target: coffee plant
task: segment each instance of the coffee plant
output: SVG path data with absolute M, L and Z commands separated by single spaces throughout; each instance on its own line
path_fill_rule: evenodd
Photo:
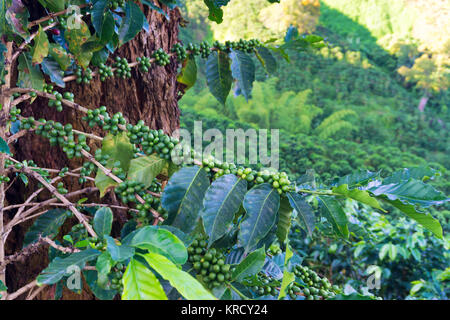
M 312 50 L 325 45 L 321 37 L 308 36 L 276 45 L 255 40 L 218 43 L 176 44 L 168 50 L 157 48 L 150 54 L 131 61 L 117 54 L 118 49 L 147 27 L 143 8 L 167 14 L 162 8 L 175 9 L 176 1 L 160 0 L 161 7 L 149 1 L 38 1 L 52 14 L 29 22 L 30 13 L 21 0 L 2 0 L 0 10 L 2 17 L 1 33 L 2 123 L 0 146 L 1 185 L 0 238 L 0 287 L 3 299 L 16 299 L 27 293 L 31 298 L 50 285 L 59 293 L 70 275 L 67 268 L 77 267 L 94 295 L 101 300 L 119 297 L 124 300 L 159 299 L 257 299 L 263 297 L 272 299 L 311 300 L 337 299 L 342 296 L 342 290 L 304 264 L 290 241 L 291 226 L 300 226 L 307 237 L 322 234 L 324 225 L 337 237 L 348 240 L 353 232 L 352 223 L 344 211 L 343 202 L 348 198 L 386 214 L 393 206 L 431 232 L 437 238 L 443 238 L 441 223 L 421 209 L 447 202 L 447 197 L 423 181 L 430 173 L 421 169 L 401 171 L 384 178 L 373 172 L 362 171 L 342 177 L 329 186 L 298 184 L 287 173 L 220 162 L 213 158 L 200 160 L 195 152 L 180 166 L 176 162 L 181 142 L 161 129 L 149 127 L 143 119 L 133 124 L 120 112 L 110 113 L 107 106 L 89 109 L 77 103 L 77 97 L 65 89 L 65 83 L 73 81 L 87 88 L 95 77 L 106 82 L 114 77 L 128 79 L 135 73 L 176 64 L 180 67 L 178 82 L 190 88 L 196 80 L 196 57 L 206 60 L 206 75 L 209 89 L 216 99 L 224 105 L 234 81 L 243 96 L 249 99 L 255 75 L 254 56 L 269 75 L 276 67 L 276 55 L 286 56 L 284 47 Z M 77 159 L 78 167 L 46 168 L 37 166 L 32 159 L 21 160 L 12 152 L 15 141 L 24 136 L 35 134 L 48 140 L 51 146 L 59 146 L 69 159 Z M 14 291 L 6 289 L 5 272 L 7 266 L 22 257 L 30 255 L 43 245 L 49 246 L 49 264 L 33 281 Z M 83 115 L 84 128 L 100 128 L 103 135 L 53 120 L 22 115 L 21 104 L 37 99 L 44 99 L 59 112 L 75 112 Z M 14 227 L 30 220 L 34 221 L 25 236 L 23 248 L 14 254 L 5 257 L 5 244 Z M 18 177 L 27 187 L 31 178 L 36 188 L 23 203 L 4 203 L 5 192 Z M 221 7 L 229 1 L 208 1 L 209 19 L 220 23 L 223 15 Z M 74 177 L 80 184 L 79 190 L 67 190 L 65 184 Z M 37 196 L 46 189 L 50 195 L 47 200 L 35 203 Z M 71 13 L 68 4 L 77 3 L 80 13 Z M 17 83 L 13 83 L 12 70 L 18 69 Z M 124 221 L 115 212 L 120 210 L 127 213 Z M 4 219 L 10 210 L 16 210 L 9 220 Z M 107 201 L 107 195 L 117 201 Z

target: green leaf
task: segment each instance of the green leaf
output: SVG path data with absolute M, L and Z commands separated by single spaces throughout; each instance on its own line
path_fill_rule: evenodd
M 99 38 L 102 33 L 105 18 L 105 13 L 108 8 L 109 0 L 97 0 L 93 5 L 91 11 L 91 20 L 95 30 L 99 36 Z M 114 24 L 113 26 L 113 31 L 114 29 Z M 109 10 L 108 13 L 110 14 Z
M 138 5 L 131 1 L 128 1 L 125 7 L 125 16 L 122 20 L 122 23 L 118 31 L 120 44 L 123 44 L 133 39 L 143 27 L 144 23 L 145 16 L 142 12 Z
M 113 216 L 111 209 L 107 207 L 102 207 L 96 211 L 93 221 L 93 227 L 98 236 L 101 238 L 105 235 L 109 235 L 111 231 L 112 228 Z
M 168 230 L 155 226 L 147 226 L 137 230 L 124 240 L 124 243 L 130 246 L 151 251 L 162 255 L 166 257 L 176 264 L 182 265 L 186 262 L 188 257 L 186 247 L 182 241 Z
M 389 248 L 389 244 L 384 244 L 380 250 L 379 253 L 379 259 L 382 261 L 384 259 L 388 252 Z
M 383 184 L 400 183 L 406 180 L 411 179 L 426 181 L 433 178 L 434 176 L 439 175 L 439 172 L 427 166 L 416 167 L 406 168 L 399 170 L 395 172 L 391 175 L 383 180 Z
M 161 275 L 161 277 L 169 281 L 172 286 L 185 298 L 189 300 L 216 300 L 216 298 L 207 290 L 193 277 L 188 273 L 181 270 L 167 258 L 161 255 L 151 252 L 140 256 L 144 257 L 146 261 L 155 271 Z
M 217 1 L 211 0 L 204 0 L 204 2 L 208 8 L 209 10 L 209 17 L 208 15 L 209 20 L 213 21 L 219 24 L 223 22 L 223 11 L 220 7 L 215 5 L 215 2 Z
M 152 155 L 144 157 L 139 157 L 131 160 L 128 173 L 128 179 L 131 180 L 140 182 L 144 184 L 147 189 L 151 184 L 152 184 L 153 180 L 163 169 L 166 165 L 167 161 L 155 155 Z
M 45 58 L 41 64 L 42 71 L 49 76 L 51 81 L 60 87 L 64 88 L 65 87 L 65 83 L 63 79 L 63 75 L 59 65 L 57 62 L 51 59 L 47 58 Z
M 209 56 L 206 62 L 206 71 L 205 73 L 209 89 L 212 94 L 220 103 L 225 104 L 228 95 L 231 89 L 233 79 L 230 67 L 230 60 L 227 54 L 223 52 L 219 51 L 220 52 L 213 51 Z
M 39 0 L 40 3 L 46 8 L 53 12 L 56 12 L 61 11 L 65 9 L 65 6 L 66 0 Z
M 120 133 L 116 135 L 109 134 L 103 139 L 102 144 L 102 155 L 108 155 L 109 159 L 106 166 L 107 168 L 111 168 L 115 162 L 120 161 L 120 166 L 126 173 L 129 168 L 131 159 L 132 159 L 134 154 L 133 149 L 133 145 L 130 143 L 126 133 Z M 100 196 L 103 197 L 108 189 L 117 185 L 117 182 L 116 182 L 107 176 L 105 174 L 102 170 L 98 170 L 95 180 L 95 185 L 99 188 L 100 192 Z
M 9 147 L 7 143 L 4 139 L 0 137 L 0 153 L 5 153 L 11 155 L 12 155 L 10 151 Z
M 54 238 L 59 233 L 59 229 L 63 224 L 68 216 L 68 211 L 63 209 L 54 209 L 46 212 L 42 215 L 37 218 L 26 234 L 24 240 L 23 245 L 24 247 L 38 240 L 39 236 L 46 237 Z
M 336 186 L 342 185 L 344 184 L 348 185 L 349 188 L 353 188 L 359 186 L 365 186 L 371 181 L 378 179 L 380 176 L 380 172 L 372 172 L 365 170 L 360 170 L 358 171 L 350 174 L 343 177 L 337 179 L 333 184 Z
M 264 247 L 256 250 L 251 253 L 241 262 L 236 266 L 234 271 L 232 275 L 232 279 L 239 282 L 243 280 L 247 277 L 255 275 L 260 271 L 264 265 L 266 256 Z
M 76 60 L 78 64 L 84 68 L 88 67 L 93 54 L 92 52 L 83 50 L 82 46 L 91 38 L 91 34 L 88 26 L 85 22 L 80 19 L 77 23 L 77 26 L 79 23 L 79 28 L 72 28 L 74 29 L 67 28 L 64 34 L 65 38 L 68 43 L 70 52 L 74 55 Z
M 115 30 L 115 22 L 113 17 L 111 13 L 107 12 L 103 21 L 101 31 L 99 34 L 100 39 L 102 44 L 105 44 L 109 42 L 112 38 L 114 34 Z
M 241 223 L 238 237 L 241 244 L 248 253 L 259 241 L 265 237 L 275 223 L 280 203 L 280 197 L 277 191 L 268 184 L 264 183 L 257 186 L 248 191 L 244 199 L 243 206 L 246 212 L 243 220 Z
M 187 86 L 185 90 L 187 90 L 194 86 L 196 82 L 197 78 L 197 66 L 194 57 L 191 56 L 183 62 L 183 67 L 180 73 L 177 78 L 177 82 L 181 83 Z
M 186 233 L 190 233 L 194 228 L 196 224 L 202 204 L 204 195 L 209 185 L 209 179 L 205 171 L 196 165 L 191 167 L 185 167 L 174 173 L 164 190 L 161 200 L 162 206 L 168 213 L 167 223 L 179 228 L 181 230 Z
M 65 258 L 61 258 L 57 257 L 49 264 L 47 268 L 43 270 L 41 274 L 37 277 L 37 281 L 38 285 L 49 284 L 48 285 L 57 283 L 60 280 L 67 274 L 67 268 L 75 265 L 82 269 L 86 262 L 93 260 L 98 257 L 101 253 L 100 251 L 92 249 L 87 250 L 83 251 L 72 254 Z
M 288 286 L 295 280 L 295 274 L 292 272 L 290 272 L 288 266 L 289 266 L 289 262 L 293 255 L 293 254 L 288 241 L 286 248 L 286 249 L 283 272 L 283 277 L 279 293 L 278 300 L 280 300 L 285 297 L 286 297 L 287 293 L 286 291 Z
M 283 197 L 281 199 L 279 212 L 276 233 L 277 237 L 280 243 L 284 243 L 286 239 L 290 229 L 291 225 L 292 208 L 287 198 Z
M 345 197 L 353 199 L 362 203 L 370 206 L 381 211 L 385 212 L 387 211 L 383 209 L 375 198 L 370 196 L 370 195 L 367 191 L 358 189 L 357 188 L 353 189 L 350 190 L 347 184 L 344 184 L 337 187 L 332 187 L 332 192 L 335 193 L 345 196 Z
M 330 196 L 317 196 L 321 204 L 322 212 L 327 219 L 333 227 L 336 233 L 342 237 L 347 238 L 349 237 L 348 225 L 348 221 L 346 215 L 341 206 L 337 200 Z
M 203 202 L 203 210 L 201 211 L 201 215 L 205 229 L 205 230 L 209 237 L 209 245 L 211 245 L 227 233 L 228 229 L 233 221 L 235 213 L 239 210 L 245 194 L 247 190 L 247 182 L 237 177 L 233 174 L 228 174 L 219 178 L 213 182 L 206 192 Z
M 405 204 L 417 204 L 426 207 L 433 205 L 440 205 L 450 200 L 444 196 L 445 195 L 433 188 L 433 187 L 418 180 L 411 179 L 399 183 L 385 184 L 368 189 L 377 197 L 381 196 L 391 200 L 399 200 Z
M 146 0 L 142 0 L 142 3 L 150 7 L 151 9 L 156 11 L 164 16 L 169 22 L 170 20 L 170 16 L 161 8 L 157 6 L 153 3 L 150 1 Z
M 276 60 L 271 53 L 270 50 L 265 47 L 261 46 L 255 48 L 255 52 L 256 56 L 265 70 L 268 74 L 274 74 L 277 70 L 277 64 Z
M 297 213 L 297 219 L 301 219 L 301 225 L 305 226 L 308 233 L 311 237 L 313 231 L 315 227 L 315 217 L 312 209 L 308 203 L 298 194 L 294 192 L 288 192 L 287 195 L 289 202 L 291 206 Z
M 98 299 L 103 300 L 112 300 L 117 293 L 117 291 L 115 290 L 108 290 L 101 287 L 98 283 L 99 274 L 97 271 L 93 270 L 83 270 L 83 274 L 87 284 L 92 292 Z M 101 274 L 100 277 L 102 277 Z
M 32 66 L 31 56 L 26 51 L 19 56 L 19 64 L 18 68 L 19 72 L 18 81 L 18 86 L 24 88 L 32 88 L 39 91 L 43 91 L 44 78 L 38 66 Z
M 123 276 L 123 283 L 124 289 L 122 295 L 122 300 L 167 300 L 167 297 L 159 281 L 153 272 L 152 272 L 144 265 L 135 259 L 131 259 L 130 263 L 129 263 Z
M 49 43 L 47 35 L 40 25 L 39 24 L 39 28 L 37 36 L 34 39 L 34 43 L 32 61 L 33 64 L 38 64 L 42 62 L 44 58 L 48 56 L 49 50 Z
M 238 85 L 247 101 L 250 99 L 251 95 L 252 86 L 255 79 L 255 67 L 253 61 L 250 56 L 243 52 L 238 50 L 234 50 L 230 53 L 230 57 L 232 61 L 231 68 L 233 78 L 237 80 Z
M 443 239 L 443 230 L 441 225 L 437 219 L 433 218 L 430 214 L 422 212 L 417 211 L 416 207 L 411 204 L 406 204 L 398 199 L 394 200 L 390 200 L 382 196 L 379 198 L 395 207 L 427 229 L 433 233 L 437 238 Z
M 135 249 L 125 244 L 120 245 L 116 244 L 116 242 L 113 238 L 109 236 L 104 236 L 107 241 L 107 249 L 112 259 L 117 262 L 125 261 L 133 256 L 135 252 Z
M 97 259 L 96 265 L 96 269 L 98 272 L 98 273 L 106 275 L 110 272 L 112 267 L 114 263 L 112 262 L 114 262 L 111 258 L 110 254 L 108 251 L 104 251 Z
M 71 61 L 70 57 L 65 49 L 61 46 L 57 44 L 51 43 L 50 42 L 49 49 L 49 55 L 58 63 L 62 70 L 67 70 L 70 65 L 71 65 Z

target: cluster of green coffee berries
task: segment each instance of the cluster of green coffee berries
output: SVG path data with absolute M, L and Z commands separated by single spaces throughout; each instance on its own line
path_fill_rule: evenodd
M 87 121 L 89 126 L 93 127 L 97 125 L 101 126 L 103 130 L 109 131 L 114 135 L 120 131 L 121 131 L 119 125 L 125 125 L 126 121 L 121 112 L 116 113 L 111 118 L 107 111 L 106 106 L 102 106 L 98 108 L 93 110 L 88 110 L 86 116 L 81 119 Z
M 116 68 L 115 72 L 117 77 L 125 79 L 127 78 L 131 78 L 131 68 L 126 58 L 122 58 L 118 56 L 115 58 L 115 62 L 113 66 Z
M 89 68 L 86 68 L 84 71 L 81 67 L 77 66 L 75 70 L 76 82 L 77 84 L 81 84 L 81 83 L 85 84 L 89 84 L 93 77 L 92 72 L 93 71 Z
M 131 143 L 141 145 L 145 153 L 149 155 L 155 152 L 162 158 L 166 159 L 170 159 L 170 154 L 173 149 L 178 142 L 178 139 L 165 134 L 163 130 L 154 130 L 145 125 L 144 121 L 140 120 L 136 125 L 128 124 L 126 125 L 127 133 Z
M 179 43 L 177 43 L 172 47 L 171 52 L 172 52 L 176 54 L 176 57 L 179 62 L 183 62 L 187 57 L 187 52 L 185 48 Z
M 147 57 L 143 56 L 145 57 L 140 57 L 136 58 L 136 60 L 139 64 L 139 69 L 143 72 L 148 72 L 151 66 L 151 62 L 149 57 Z
M 88 233 L 85 227 L 82 223 L 81 223 L 74 225 L 71 229 L 71 230 L 68 234 L 72 239 L 75 242 L 77 242 L 81 240 L 86 238 L 88 235 Z
M 5 176 L 1 175 L 0 178 L 0 183 L 9 182 L 10 180 L 11 179 L 7 176 Z
M 90 148 L 87 144 L 85 135 L 79 134 L 77 135 L 78 141 L 75 140 L 75 134 L 74 136 L 72 125 L 68 124 L 64 125 L 58 122 L 51 120 L 47 121 L 44 119 L 38 119 L 39 124 L 36 129 L 35 133 L 48 139 L 51 145 L 57 145 L 61 146 L 63 151 L 67 154 L 68 158 L 70 159 L 74 157 L 82 157 L 81 150 L 90 151 Z M 27 119 L 30 121 L 30 118 Z
M 211 48 L 208 42 L 204 41 L 200 43 L 199 48 L 199 52 L 202 58 L 207 59 L 209 56 L 211 52 Z
M 107 242 L 105 238 L 92 237 L 88 237 L 89 245 L 91 248 L 96 249 L 102 251 L 106 250 Z
M 116 290 L 120 293 L 123 291 L 123 285 L 122 281 L 123 275 L 125 272 L 127 266 L 124 264 L 119 262 L 111 268 L 111 273 L 110 271 L 111 277 L 111 289 Z
M 62 103 L 63 98 L 65 99 L 73 102 L 74 100 L 74 94 L 70 92 L 66 92 L 63 94 L 60 93 L 56 91 L 53 91 L 52 93 L 55 97 L 56 98 L 55 100 L 51 99 L 49 99 L 48 104 L 49 107 L 56 107 L 56 109 L 59 113 L 60 112 L 63 110 Z
M 305 266 L 295 265 L 293 271 L 295 276 L 299 278 L 303 282 L 305 286 L 301 290 L 297 285 L 293 285 L 291 289 L 293 290 L 294 294 L 300 293 L 305 296 L 305 299 L 310 300 L 328 299 L 334 297 L 340 290 L 337 285 L 332 286 L 327 278 L 323 277 L 324 278 L 320 277 L 317 273 Z
M 43 88 L 43 92 L 48 93 L 52 93 L 54 89 L 54 86 L 53 85 L 44 83 Z
M 68 192 L 68 191 L 65 187 L 64 189 L 64 185 L 63 182 L 59 182 L 56 187 L 56 191 L 61 194 L 67 194 Z
M 141 196 L 141 197 L 144 196 L 145 192 L 145 186 L 144 184 L 137 181 L 127 180 L 126 180 L 121 183 L 115 188 L 115 192 L 119 197 L 124 204 L 126 204 L 129 202 L 137 202 L 136 195 L 137 194 Z
M 112 72 L 112 67 L 108 66 L 103 63 L 102 62 L 99 66 L 98 73 L 100 77 L 100 79 L 103 83 L 107 78 L 113 77 L 114 75 L 113 70 Z
M 156 64 L 160 66 L 164 66 L 170 63 L 170 57 L 161 47 L 153 52 L 152 56 L 155 60 Z
M 62 177 L 66 176 L 65 175 L 69 170 L 69 168 L 68 167 L 64 167 L 59 171 L 58 176 Z
M 200 234 L 198 234 L 193 242 L 188 248 L 189 260 L 192 264 L 194 269 L 199 276 L 202 282 L 210 289 L 217 287 L 231 279 L 232 270 L 231 265 L 225 263 L 225 255 L 214 248 L 207 249 L 207 238 Z
M 104 166 L 106 166 L 108 161 L 110 157 L 108 154 L 103 154 L 101 149 L 96 149 L 95 152 L 94 157 L 98 162 Z
M 115 10 L 119 8 L 119 7 L 123 8 L 125 4 L 125 0 L 111 0 L 108 4 L 109 8 L 113 10 Z
M 256 285 L 252 287 L 252 291 L 258 296 L 268 296 L 266 295 L 274 296 L 278 295 L 278 292 L 277 287 L 279 287 L 280 283 L 268 275 L 267 275 L 263 272 L 259 272 L 257 275 L 257 279 L 260 284 L 261 285 Z
M 18 116 L 20 115 L 21 111 L 21 109 L 17 108 L 14 106 L 10 109 L 10 119 L 13 123 L 14 122 L 18 120 Z
M 95 164 L 91 162 L 87 161 L 85 162 L 84 162 L 82 167 L 80 171 L 80 175 L 79 180 L 78 180 L 80 184 L 84 183 L 87 181 L 86 177 L 90 176 L 90 175 L 96 168 Z M 100 149 L 96 149 L 99 150 L 101 153 L 101 150 Z M 106 163 L 105 164 L 106 166 Z

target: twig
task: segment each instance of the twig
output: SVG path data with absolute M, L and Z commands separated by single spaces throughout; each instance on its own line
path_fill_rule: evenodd
M 34 280 L 16 291 L 13 293 L 7 295 L 6 298 L 8 300 L 13 300 L 15 299 L 24 293 L 38 285 L 37 282 L 37 280 Z
M 66 9 L 55 13 L 52 13 L 47 16 L 33 21 L 28 24 L 27 27 L 30 28 L 37 25 L 41 23 L 52 19 L 58 16 L 66 14 L 68 12 L 69 8 Z M 80 5 L 77 6 L 81 9 L 91 5 L 89 4 L 82 4 Z
M 52 247 L 64 253 L 73 253 L 80 252 L 80 250 L 75 248 L 69 248 L 56 244 L 54 241 L 47 237 L 40 237 L 40 241 L 41 240 L 45 243 L 49 244 Z

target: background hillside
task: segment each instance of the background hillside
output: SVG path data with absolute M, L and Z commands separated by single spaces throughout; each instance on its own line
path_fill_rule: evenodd
M 441 172 L 441 176 L 431 183 L 449 193 L 450 145 L 449 137 L 450 115 L 448 109 L 450 102 L 450 31 L 449 6 L 447 1 L 400 0 L 396 1 L 344 0 L 304 1 L 282 0 L 280 4 L 270 4 L 265 1 L 253 0 L 244 1 L 232 0 L 224 9 L 224 22 L 219 25 L 203 19 L 206 13 L 201 0 L 187 1 L 183 14 L 189 22 L 181 32 L 184 43 L 202 39 L 223 41 L 256 38 L 268 41 L 273 38 L 311 33 L 325 37 L 327 46 L 319 50 L 288 50 L 290 62 L 281 59 L 275 74 L 269 78 L 262 69 L 258 71 L 251 99 L 247 102 L 244 97 L 236 94 L 228 99 L 225 105 L 220 104 L 208 91 L 205 78 L 201 76 L 193 89 L 189 90 L 180 102 L 182 113 L 181 122 L 184 127 L 192 129 L 194 120 L 203 120 L 204 128 L 272 128 L 281 130 L 280 169 L 299 179 L 314 172 L 316 183 L 331 183 L 335 177 L 351 173 L 361 168 L 387 175 L 400 168 L 427 165 Z M 399 288 L 397 293 L 383 288 L 386 297 L 406 297 L 416 275 L 410 275 Z M 449 208 L 442 208 L 439 216 L 448 232 Z M 298 248 L 311 255 L 313 244 L 303 244 Z M 343 270 L 335 256 L 328 263 L 334 263 L 339 275 Z M 405 234 L 418 231 L 415 224 L 404 228 Z M 323 259 L 329 254 L 318 250 Z M 199 69 L 205 69 L 199 58 Z M 386 241 L 393 244 L 393 238 L 388 237 Z M 444 251 L 448 254 L 448 240 Z

